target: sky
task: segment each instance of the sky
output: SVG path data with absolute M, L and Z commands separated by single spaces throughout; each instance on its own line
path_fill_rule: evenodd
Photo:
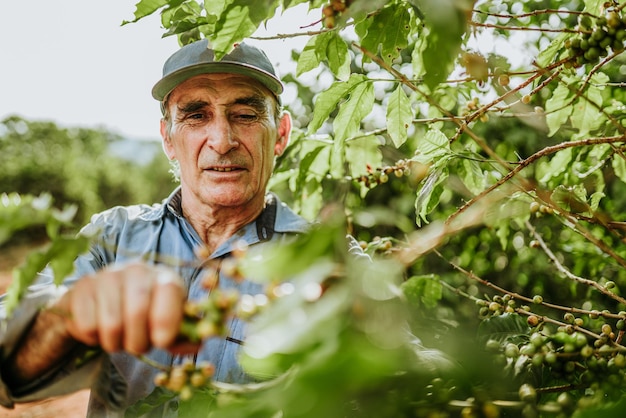
M 163 62 L 179 48 L 175 37 L 162 38 L 163 31 L 158 14 L 121 27 L 122 20 L 133 20 L 136 0 L 114 0 L 107 2 L 88 0 L 17 0 L 2 2 L 0 6 L 2 21 L 0 28 L 0 121 L 10 115 L 17 115 L 30 120 L 50 120 L 64 127 L 75 126 L 106 129 L 130 139 L 159 139 L 160 107 L 150 94 L 153 84 L 160 78 Z M 296 8 L 276 18 L 258 35 L 298 32 L 298 25 L 305 25 L 316 20 L 315 15 L 306 15 L 307 8 Z M 305 37 L 295 39 L 256 43 L 265 49 L 271 60 L 282 74 L 293 69 L 287 63 L 292 48 L 302 48 Z

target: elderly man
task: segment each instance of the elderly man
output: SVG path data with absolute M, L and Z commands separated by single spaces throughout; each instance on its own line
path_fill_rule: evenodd
M 155 369 L 136 358 L 139 352 L 164 365 L 178 364 L 189 360 L 189 356 L 175 354 L 185 301 L 206 297 L 195 252 L 200 247 L 216 261 L 227 258 L 241 241 L 252 247 L 307 231 L 308 223 L 266 191 L 275 157 L 281 155 L 288 143 L 291 127 L 290 115 L 281 110 L 280 96 L 283 87 L 272 65 L 261 50 L 243 43 L 218 62 L 205 39 L 183 47 L 165 62 L 162 79 L 153 87 L 152 95 L 161 102 L 163 116 L 160 127 L 165 154 L 179 166 L 180 186 L 162 204 L 114 208 L 93 217 L 85 232 L 99 231 L 90 252 L 76 260 L 76 274 L 61 288 L 38 285 L 1 332 L 0 403 L 10 407 L 13 403 L 39 399 L 86 387 L 92 387 L 89 416 L 123 416 L 124 408 L 152 392 Z M 244 339 L 244 324 L 235 319 L 229 324 L 230 338 L 207 340 L 191 358 L 196 362 L 209 361 L 216 366 L 215 380 L 243 383 L 247 378 L 236 362 L 239 340 Z M 261 290 L 258 284 L 247 281 L 235 281 L 220 272 L 219 286 L 254 295 Z M 107 353 L 79 362 L 89 347 L 101 347 Z M 175 408 L 165 405 L 149 416 L 175 416 Z

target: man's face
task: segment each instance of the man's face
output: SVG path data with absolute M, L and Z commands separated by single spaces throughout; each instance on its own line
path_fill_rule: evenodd
M 165 121 L 161 121 L 161 133 L 163 137 L 165 151 L 170 159 L 177 159 L 180 165 L 180 177 L 183 188 L 183 199 L 190 198 L 194 205 L 207 205 L 214 208 L 263 204 L 267 184 L 273 168 L 274 157 L 283 153 L 288 142 L 291 125 L 289 115 L 285 114 L 279 119 L 275 115 L 276 100 L 264 86 L 249 77 L 231 74 L 205 74 L 193 77 L 177 86 L 170 94 L 167 103 L 170 116 L 170 125 Z

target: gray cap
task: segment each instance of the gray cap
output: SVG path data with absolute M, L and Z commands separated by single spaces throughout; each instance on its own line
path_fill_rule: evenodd
M 278 97 L 283 92 L 283 86 L 273 66 L 264 52 L 253 46 L 242 43 L 238 44 L 232 51 L 216 62 L 214 51 L 210 49 L 207 39 L 203 39 L 184 46 L 168 58 L 163 67 L 163 76 L 154 86 L 152 90 L 152 96 L 162 102 L 172 90 L 181 83 L 194 76 L 202 74 L 219 73 L 233 73 L 248 76 L 260 82 Z

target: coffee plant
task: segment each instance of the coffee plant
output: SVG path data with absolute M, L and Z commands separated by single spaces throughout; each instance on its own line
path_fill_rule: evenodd
M 304 48 L 293 52 L 295 74 L 282 74 L 288 88 L 297 91 L 297 99 L 286 105 L 296 124 L 290 147 L 277 162 L 271 188 L 305 217 L 321 221 L 309 234 L 260 257 L 254 248 L 244 249 L 220 268 L 234 278 L 245 277 L 265 284 L 261 295 L 235 295 L 215 287 L 215 267 L 199 248 L 197 264 L 205 268 L 204 286 L 211 292 L 207 300 L 189 302 L 180 337 L 193 341 L 228 336 L 224 325 L 234 314 L 249 322 L 249 334 L 242 347 L 241 364 L 258 382 L 239 386 L 212 380 L 211 364 L 187 364 L 175 368 L 153 365 L 161 370 L 154 393 L 129 409 L 126 416 L 137 416 L 164 402 L 179 399 L 179 416 L 200 417 L 622 417 L 625 410 L 626 232 L 625 81 L 626 2 L 593 0 L 539 0 L 249 1 L 142 0 L 137 3 L 133 23 L 158 12 L 167 35 L 176 36 L 182 44 L 206 36 L 220 56 L 245 39 L 268 49 L 286 37 L 302 37 Z M 311 21 L 304 17 L 298 33 L 257 36 L 261 24 L 271 29 L 276 15 L 304 3 L 315 12 Z M 81 247 L 49 253 L 20 268 L 16 302 L 41 263 L 61 259 L 66 265 Z M 27 211 L 29 205 L 8 197 L 3 199 L 4 211 Z M 366 258 L 346 249 L 345 233 L 353 235 Z M 11 216 L 2 217 L 8 234 L 20 225 Z M 40 222 L 56 222 L 49 206 Z

